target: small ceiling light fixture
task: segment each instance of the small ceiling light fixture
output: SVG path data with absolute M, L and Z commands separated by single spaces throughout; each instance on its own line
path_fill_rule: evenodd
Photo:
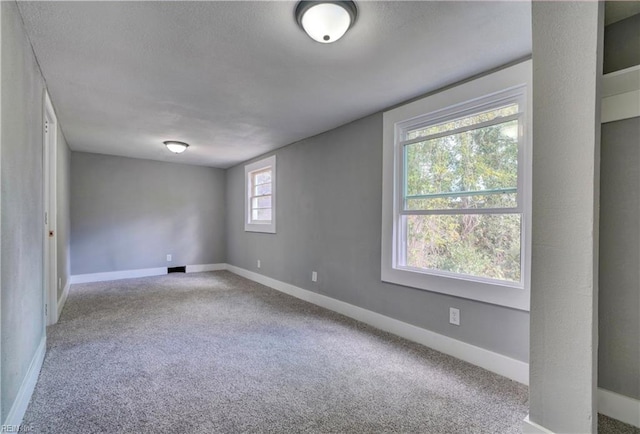
M 187 149 L 189 145 L 187 143 L 176 141 L 164 141 L 165 146 L 172 152 L 178 154 L 183 152 Z
M 357 9 L 354 1 L 339 1 L 323 0 L 319 1 L 303 0 L 297 4 L 295 12 L 296 19 L 301 28 L 314 40 L 321 43 L 331 43 L 336 41 L 341 38 L 354 23 L 357 17 Z

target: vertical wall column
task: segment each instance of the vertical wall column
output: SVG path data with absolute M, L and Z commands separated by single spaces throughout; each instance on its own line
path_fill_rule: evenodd
M 600 85 L 602 66 L 603 2 L 541 2 L 533 1 L 532 5 L 533 57 L 533 215 L 530 368 L 530 421 L 555 433 L 596 433 L 597 337 L 597 275 L 600 120 Z

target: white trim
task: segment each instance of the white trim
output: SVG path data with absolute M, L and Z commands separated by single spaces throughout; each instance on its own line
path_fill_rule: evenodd
M 117 280 L 132 278 L 147 277 L 167 274 L 167 267 L 160 267 L 158 268 L 138 269 L 84 274 L 76 275 L 72 275 L 70 278 L 70 283 L 75 284 L 97 282 Z M 226 270 L 226 264 L 222 263 L 216 264 L 206 264 L 186 265 L 186 273 L 212 271 Z
M 640 400 L 629 397 L 600 388 L 598 390 L 598 409 L 600 413 L 628 424 L 640 428 Z
M 216 264 L 210 264 L 188 265 L 186 267 L 186 272 L 189 273 L 200 272 L 217 271 L 226 270 L 226 264 L 222 263 Z
M 602 101 L 601 122 L 606 123 L 640 116 L 640 89 L 622 94 L 615 95 L 603 98 Z
M 640 89 L 640 65 L 636 65 L 628 68 L 603 75 L 602 88 L 602 96 L 605 97 L 621 94 Z
M 399 107 L 383 113 L 383 163 L 382 207 L 381 280 L 411 287 L 528 311 L 530 307 L 531 221 L 531 168 L 532 136 L 532 62 L 529 60 Z M 455 107 L 492 95 L 497 95 L 508 89 L 512 89 L 525 85 L 526 98 L 524 142 L 528 144 L 521 151 L 519 180 L 522 184 L 522 216 L 523 274 L 524 288 L 520 288 L 482 281 L 478 278 L 466 279 L 461 275 L 457 275 L 453 278 L 439 275 L 409 271 L 398 266 L 399 262 L 395 255 L 400 249 L 393 248 L 398 244 L 398 217 L 400 190 L 396 180 L 401 169 L 401 161 L 397 157 L 396 142 L 398 131 L 398 125 L 428 114 Z
M 59 318 L 61 314 L 65 304 L 68 297 L 70 286 L 70 278 L 65 285 L 62 294 L 58 300 L 57 304 L 58 308 L 57 316 L 59 320 Z
M 602 123 L 611 122 L 640 116 L 640 64 L 626 69 L 603 75 L 602 86 L 602 107 L 601 118 Z
M 311 303 L 325 308 L 391 333 L 468 362 L 523 384 L 528 384 L 529 372 L 529 367 L 527 363 L 448 337 L 357 306 L 322 295 L 248 270 L 227 264 L 227 270 L 246 278 Z
M 162 267 L 160 268 L 139 269 L 116 271 L 110 272 L 92 273 L 88 274 L 72 275 L 70 279 L 72 285 L 74 284 L 107 281 L 153 276 L 162 275 L 167 274 L 167 267 Z
M 276 154 L 255 162 L 245 165 L 244 186 L 244 231 L 249 232 L 276 233 L 276 211 L 277 203 L 276 198 L 278 186 L 277 181 Z M 272 188 L 271 201 L 272 218 L 270 223 L 252 223 L 250 216 L 250 186 L 249 177 L 251 173 L 267 168 L 271 168 L 272 174 Z
M 43 114 L 42 118 L 43 150 L 43 191 L 44 209 L 45 213 L 44 220 L 44 259 L 44 302 L 47 306 L 45 320 L 47 326 L 57 323 L 57 290 L 58 286 L 57 271 L 57 143 L 58 122 L 53 106 L 46 88 L 43 91 Z M 49 231 L 54 235 L 49 237 Z
M 553 432 L 529 420 L 529 415 L 523 420 L 523 434 L 554 434 Z
M 11 408 L 3 424 L 16 426 L 21 425 L 24 416 L 30 401 L 37 382 L 44 359 L 46 350 L 46 337 L 44 334 L 34 355 Z

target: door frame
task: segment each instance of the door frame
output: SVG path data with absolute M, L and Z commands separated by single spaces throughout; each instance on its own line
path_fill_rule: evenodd
M 48 93 L 45 88 L 43 100 L 43 182 L 44 218 L 44 294 L 43 299 L 46 325 L 51 325 L 56 323 L 58 319 L 58 300 L 57 293 L 58 289 L 57 262 L 57 230 L 56 226 L 57 214 L 57 184 L 56 180 L 57 164 L 57 136 L 58 122 Z

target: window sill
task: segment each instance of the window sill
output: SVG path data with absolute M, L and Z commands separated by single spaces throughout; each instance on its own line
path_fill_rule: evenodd
M 385 282 L 443 294 L 502 306 L 525 311 L 529 311 L 530 301 L 530 290 L 522 287 L 519 283 L 514 283 L 498 281 L 480 281 L 475 278 L 457 274 L 447 275 L 443 273 L 424 272 L 387 266 L 383 262 L 382 267 L 381 280 Z
M 407 266 L 399 266 L 394 269 L 401 271 L 412 273 L 415 273 L 426 276 L 435 276 L 452 279 L 456 279 L 468 282 L 498 286 L 502 286 L 521 290 L 525 288 L 522 282 L 509 281 L 482 277 L 434 269 L 424 269 Z
M 276 232 L 275 227 L 275 223 L 269 224 L 255 224 L 245 223 L 245 227 L 244 228 L 245 232 L 269 233 L 275 234 Z

